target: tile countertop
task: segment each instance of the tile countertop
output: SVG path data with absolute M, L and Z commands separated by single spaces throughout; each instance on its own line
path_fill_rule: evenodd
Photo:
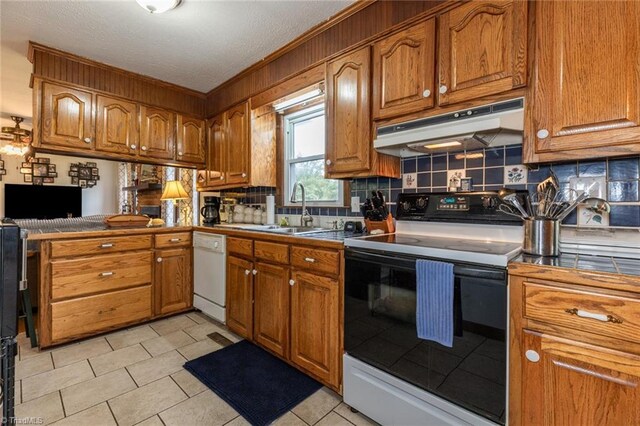
M 634 276 L 640 276 L 640 259 L 625 258 L 609 256 L 599 256 L 569 253 L 565 253 L 557 257 L 545 257 L 522 254 L 512 260 L 509 264 L 516 263 L 521 263 L 529 265 L 534 265 L 546 267 L 554 267 L 584 272 L 597 272 L 611 274 L 618 274 Z

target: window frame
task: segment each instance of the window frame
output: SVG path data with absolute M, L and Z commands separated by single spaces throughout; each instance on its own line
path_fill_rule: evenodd
M 284 142 L 284 161 L 283 180 L 284 194 L 283 205 L 286 207 L 301 207 L 301 196 L 297 197 L 298 202 L 294 203 L 291 202 L 292 188 L 295 182 L 291 181 L 291 167 L 295 164 L 313 161 L 322 160 L 326 158 L 326 142 L 324 146 L 325 150 L 322 155 L 316 155 L 298 158 L 293 158 L 294 140 L 293 133 L 293 128 L 295 124 L 321 116 L 325 117 L 325 125 L 326 121 L 325 103 L 322 102 L 291 113 L 284 113 L 283 118 Z M 345 190 L 344 185 L 341 181 L 336 180 L 338 187 L 338 197 L 336 201 L 306 201 L 307 207 L 343 207 Z

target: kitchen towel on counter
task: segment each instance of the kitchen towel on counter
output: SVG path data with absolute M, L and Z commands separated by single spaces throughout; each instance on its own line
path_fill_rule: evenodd
M 417 333 L 419 338 L 434 341 L 448 347 L 452 347 L 454 322 L 453 313 L 454 281 L 453 264 L 428 260 L 418 259 L 416 263 L 416 278 L 417 296 L 416 319 Z

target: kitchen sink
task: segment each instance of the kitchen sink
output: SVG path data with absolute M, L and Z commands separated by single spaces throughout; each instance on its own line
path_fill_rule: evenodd
M 312 233 L 331 231 L 331 228 L 315 227 L 289 226 L 266 225 L 258 230 L 261 230 L 259 231 L 278 233 L 294 235 L 302 235 Z

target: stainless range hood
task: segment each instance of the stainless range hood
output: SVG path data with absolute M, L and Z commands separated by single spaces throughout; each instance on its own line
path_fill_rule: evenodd
M 377 151 L 395 156 L 404 157 L 414 156 L 423 153 L 432 153 L 469 150 L 522 143 L 524 122 L 524 98 L 520 98 L 513 100 L 492 104 L 466 110 L 457 111 L 437 116 L 382 127 L 378 128 L 374 146 Z

